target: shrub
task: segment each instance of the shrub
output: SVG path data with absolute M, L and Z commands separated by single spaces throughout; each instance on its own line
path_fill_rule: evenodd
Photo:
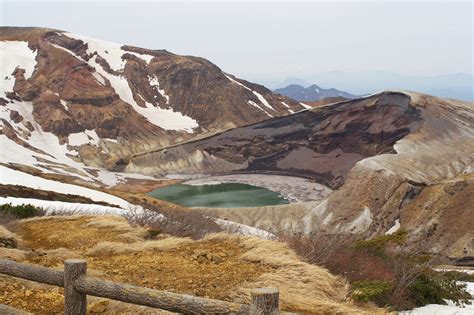
M 392 246 L 393 245 L 398 246 L 402 246 L 405 244 L 407 236 L 407 231 L 400 230 L 393 234 L 378 236 L 370 239 L 364 240 L 366 239 L 357 240 L 353 245 L 355 249 L 360 250 L 366 250 L 370 252 L 375 255 L 382 256 L 386 255 L 386 250 L 388 246 Z
M 147 205 L 147 209 L 143 211 L 132 208 L 128 211 L 125 217 L 130 223 L 149 228 L 151 230 L 155 230 L 159 233 L 167 234 L 178 237 L 189 237 L 193 239 L 199 239 L 210 233 L 222 232 L 222 230 L 213 220 L 194 210 L 180 210 L 176 209 L 172 210 L 165 210 L 151 205 Z
M 306 236 L 292 236 L 283 238 L 295 252 L 308 262 L 326 267 L 333 273 L 344 277 L 351 283 L 353 300 L 360 302 L 373 302 L 379 306 L 389 306 L 398 310 L 407 309 L 432 303 L 445 304 L 445 300 L 452 300 L 458 305 L 467 304 L 470 297 L 465 285 L 459 282 L 463 278 L 457 273 L 440 273 L 433 271 L 434 258 L 426 254 L 422 244 L 414 248 L 406 245 L 407 234 L 404 230 L 390 235 L 385 235 L 366 240 L 356 240 L 348 236 L 341 236 L 337 237 L 316 235 Z
M 0 213 L 7 216 L 13 216 L 19 219 L 21 219 L 44 215 L 44 211 L 40 208 L 38 208 L 30 204 L 24 204 L 16 206 L 12 206 L 11 204 L 2 204 L 4 205 L 0 205 Z
M 355 301 L 360 302 L 366 303 L 370 301 L 374 302 L 379 305 L 383 305 L 387 304 L 388 298 L 387 298 L 392 288 L 391 282 L 383 281 L 357 281 L 352 284 L 352 297 Z
M 416 306 L 421 306 L 429 304 L 447 304 L 444 300 L 452 300 L 456 305 L 461 306 L 464 304 L 470 304 L 469 300 L 471 296 L 466 290 L 466 284 L 459 282 L 455 279 L 439 273 L 431 272 L 426 271 L 418 276 L 409 287 L 409 291 L 411 296 L 411 300 L 415 301 Z
M 152 228 L 151 228 L 147 231 L 148 233 L 149 238 L 154 238 L 160 234 L 161 233 L 160 229 Z

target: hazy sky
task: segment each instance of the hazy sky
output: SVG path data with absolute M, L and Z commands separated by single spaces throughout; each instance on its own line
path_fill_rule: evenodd
M 301 1 L 221 1 L 217 2 L 191 1 L 43 1 L 1 0 L 1 24 L 16 26 L 40 26 L 60 29 L 100 39 L 150 48 L 164 48 L 175 53 L 202 56 L 214 62 L 224 70 L 240 77 L 256 80 L 272 77 L 302 77 L 306 75 L 335 70 L 348 71 L 388 71 L 414 75 L 434 75 L 461 72 L 473 74 L 473 1 L 456 2 L 398 1 L 394 2 L 384 1 L 359 2 L 351 1 Z

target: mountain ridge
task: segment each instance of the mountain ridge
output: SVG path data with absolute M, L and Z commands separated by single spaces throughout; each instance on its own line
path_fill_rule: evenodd
M 334 88 L 330 88 L 326 89 L 322 88 L 315 84 L 313 84 L 307 87 L 306 88 L 300 85 L 296 84 L 291 84 L 283 88 L 275 89 L 274 92 L 279 94 L 284 95 L 299 101 L 306 102 L 319 101 L 323 99 L 328 98 L 342 97 L 348 99 L 352 99 L 357 98 L 357 96 L 344 91 L 338 90 Z
M 63 161 L 70 166 L 78 162 L 94 167 L 106 167 L 131 154 L 165 146 L 227 129 L 304 109 L 304 105 L 286 97 L 274 94 L 265 87 L 242 80 L 223 72 L 220 68 L 203 58 L 177 55 L 164 50 L 152 50 L 102 41 L 61 31 L 39 28 L 1 27 L 0 32 L 0 43 L 2 47 L 2 88 L 0 92 L 2 127 L 2 147 L 11 147 L 13 141 L 32 153 L 37 152 L 47 153 L 51 147 L 57 147 L 57 153 L 65 156 Z M 32 134 L 39 139 L 46 136 L 50 139 L 30 143 Z M 56 136 L 58 143 L 46 148 L 42 144 L 54 141 Z M 57 169 L 49 156 L 48 168 Z M 68 160 L 67 155 L 72 157 L 73 162 Z M 6 157 L 5 161 L 16 160 Z

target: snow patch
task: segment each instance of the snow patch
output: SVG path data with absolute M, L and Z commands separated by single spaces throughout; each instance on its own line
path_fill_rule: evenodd
M 166 130 L 178 130 L 185 131 L 189 133 L 194 133 L 193 129 L 200 127 L 196 120 L 188 116 L 183 115 L 181 112 L 175 111 L 171 108 L 167 109 L 163 109 L 158 106 L 154 106 L 146 101 L 146 108 L 140 107 L 134 109 L 148 119 L 152 123 Z
M 60 101 L 61 105 L 65 108 L 66 111 L 69 110 L 67 103 L 67 102 L 61 99 Z
M 15 79 L 12 74 L 17 67 L 25 70 L 24 75 L 25 79 L 29 79 L 34 71 L 36 63 L 36 53 L 31 50 L 28 46 L 28 42 L 24 41 L 0 41 L 0 83 L 0 91 L 2 94 L 13 90 Z
M 385 232 L 385 235 L 389 235 L 394 233 L 399 230 L 400 226 L 401 226 L 399 218 L 398 220 L 397 218 L 394 224 L 389 230 Z
M 100 139 L 95 131 L 96 130 L 85 130 L 87 131 L 71 134 L 68 137 L 68 143 L 73 146 L 80 146 L 86 144 L 94 145 L 98 145 Z
M 249 99 L 248 104 L 253 106 L 262 111 L 270 117 L 274 117 L 270 114 L 265 110 L 261 108 L 258 104 L 251 100 L 250 101 Z
M 224 73 L 223 73 L 231 82 L 235 83 L 244 88 L 252 92 L 259 100 L 264 106 L 270 109 L 275 111 L 275 110 L 261 94 L 255 91 L 241 83 L 236 80 L 232 78 L 228 75 Z M 254 106 L 256 106 L 260 109 L 264 111 L 264 110 L 257 105 L 256 104 L 256 103 L 251 101 L 249 101 L 249 105 L 250 103 L 250 102 L 254 103 L 250 105 L 252 105 L 255 104 Z M 272 118 L 273 116 L 268 113 L 266 114 L 270 115 Z
M 96 71 L 95 71 L 93 72 L 92 73 L 92 74 L 98 83 L 100 83 L 100 84 L 105 86 L 106 84 L 104 77 L 101 75 Z
M 236 234 L 247 236 L 255 236 L 259 238 L 269 240 L 276 239 L 275 235 L 267 231 L 246 225 L 231 221 L 220 219 L 213 218 L 214 221 L 222 228 L 227 231 L 231 233 Z
M 446 301 L 448 305 L 431 304 L 408 311 L 403 311 L 398 314 L 405 315 L 470 315 L 474 314 L 474 299 L 472 299 L 470 305 L 466 305 L 463 307 L 456 306 L 452 301 Z M 474 297 L 474 282 L 464 282 L 467 286 L 467 291 Z
M 311 109 L 312 107 L 304 103 L 300 102 L 299 104 L 305 108 L 307 109 Z
M 93 39 L 85 36 L 69 33 L 64 33 L 64 35 L 74 39 L 80 40 L 88 45 L 87 53 L 90 54 L 96 53 L 106 60 L 112 70 L 117 71 L 121 71 L 125 65 L 125 61 L 121 59 L 124 53 L 121 47 L 123 46 L 120 44 L 99 40 Z
M 53 201 L 37 199 L 27 198 L 5 197 L 0 197 L 0 205 L 6 204 L 10 204 L 13 206 L 17 206 L 25 204 L 30 204 L 36 207 L 41 208 L 46 211 L 46 215 L 50 215 L 56 213 L 71 213 L 75 214 L 79 213 L 83 214 L 104 215 L 125 215 L 127 211 L 121 208 L 98 205 L 94 204 L 74 203 L 69 202 Z
M 290 106 L 284 102 L 281 102 L 288 110 L 291 114 L 295 112 L 290 108 Z
M 116 205 L 126 210 L 130 205 L 127 201 L 112 195 L 84 187 L 71 184 L 67 184 L 51 180 L 46 179 L 26 173 L 8 168 L 0 165 L 0 179 L 2 184 L 7 185 L 19 185 L 31 188 L 57 192 L 59 193 L 77 195 L 85 197 L 97 202 L 106 202 L 110 204 Z
M 169 104 L 169 97 L 162 88 L 161 90 L 160 87 L 158 79 L 156 76 L 150 77 L 150 76 L 148 77 L 150 84 L 151 85 L 149 86 L 156 87 L 158 91 L 166 100 L 166 104 Z

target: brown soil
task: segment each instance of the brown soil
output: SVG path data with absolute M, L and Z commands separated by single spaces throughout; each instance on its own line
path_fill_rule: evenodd
M 228 299 L 232 290 L 241 284 L 256 278 L 262 274 L 271 271 L 271 267 L 259 264 L 240 260 L 239 256 L 246 251 L 235 241 L 220 242 L 210 241 L 185 245 L 164 253 L 148 252 L 137 252 L 130 254 L 100 257 L 94 257 L 90 259 L 90 267 L 103 272 L 105 278 L 121 282 L 126 282 L 156 289 L 179 292 L 223 300 Z
M 27 310 L 35 314 L 52 314 L 59 313 L 63 310 L 64 300 L 62 289 L 46 286 L 30 287 L 29 284 L 23 281 L 10 278 L 0 278 L 0 304 L 8 305 L 17 309 Z

